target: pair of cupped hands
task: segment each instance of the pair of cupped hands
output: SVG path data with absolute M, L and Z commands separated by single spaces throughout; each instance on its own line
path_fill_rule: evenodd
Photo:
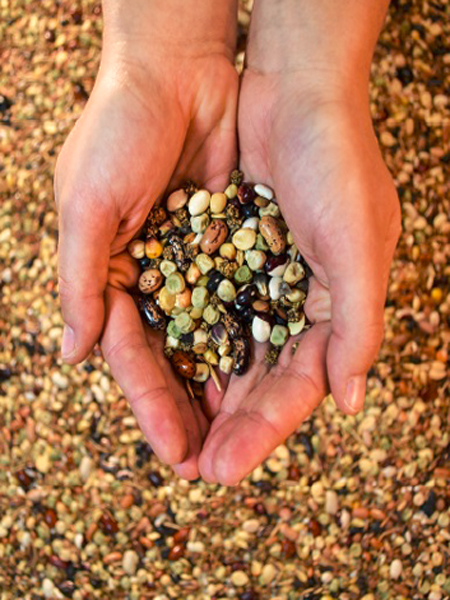
M 303 422 L 330 391 L 338 407 L 350 415 L 361 410 L 365 397 L 367 372 L 378 351 L 383 335 L 384 305 L 390 266 L 400 229 L 399 206 L 393 182 L 383 161 L 373 132 L 366 86 L 333 84 L 341 78 L 330 69 L 264 70 L 247 65 L 240 79 L 233 65 L 233 51 L 191 50 L 188 42 L 176 52 L 159 47 L 148 60 L 127 51 L 123 45 L 103 56 L 95 87 L 84 111 L 63 148 L 56 168 L 55 189 L 60 218 L 59 287 L 65 328 L 62 345 L 63 358 L 72 365 L 86 359 L 98 340 L 112 373 L 127 398 L 143 432 L 157 456 L 183 478 L 235 485 L 261 462 Z M 221 393 L 208 381 L 203 402 L 191 402 L 163 353 L 164 335 L 150 330 L 143 324 L 129 289 L 137 284 L 138 264 L 126 252 L 127 243 L 139 233 L 153 204 L 189 179 L 212 191 L 222 191 L 228 183 L 229 174 L 238 164 L 248 181 L 266 183 L 275 190 L 280 208 L 300 251 L 312 269 L 305 311 L 313 326 L 299 337 L 299 345 L 294 354 L 286 347 L 277 365 L 269 369 L 264 362 L 265 347 L 256 343 L 250 369 L 243 377 L 231 376 Z

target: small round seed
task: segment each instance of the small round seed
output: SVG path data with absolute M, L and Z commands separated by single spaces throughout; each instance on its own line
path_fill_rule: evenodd
M 196 320 L 201 318 L 203 314 L 203 309 L 201 308 L 191 307 L 189 311 L 189 313 L 192 319 Z
M 145 253 L 148 259 L 153 259 L 157 258 L 162 255 L 163 249 L 163 245 L 155 238 L 149 238 L 145 243 Z
M 283 276 L 284 281 L 291 285 L 294 285 L 304 278 L 305 274 L 305 270 L 303 266 L 298 262 L 293 262 L 289 264 L 284 273 Z
M 180 340 L 179 339 L 168 334 L 167 335 L 165 341 L 165 347 L 170 348 L 176 349 L 178 348 L 180 344 Z
M 257 341 L 261 343 L 267 342 L 269 340 L 271 333 L 271 327 L 269 323 L 258 316 L 255 316 L 252 323 L 252 332 L 253 338 Z
M 259 300 L 255 300 L 257 301 L 253 302 L 252 307 L 255 312 L 260 312 L 265 313 L 269 311 L 270 307 L 269 303 L 265 301 Z
M 227 302 L 232 302 L 236 297 L 236 290 L 233 284 L 227 279 L 223 279 L 219 284 L 217 290 L 217 294 L 222 301 Z
M 256 196 L 254 189 L 250 185 L 246 183 L 242 183 L 238 188 L 237 193 L 238 198 L 240 203 L 244 205 L 252 202 Z
M 163 280 L 163 276 L 158 269 L 148 269 L 142 273 L 139 279 L 138 285 L 141 292 L 145 294 L 151 293 L 159 289 L 162 284 Z
M 275 346 L 283 346 L 286 342 L 289 336 L 289 330 L 287 327 L 277 324 L 272 328 L 270 336 L 270 342 Z
M 204 213 L 208 209 L 210 201 L 210 193 L 206 190 L 200 190 L 193 194 L 189 201 L 188 205 L 188 209 L 191 216 L 195 216 Z
M 204 213 L 203 214 L 196 216 L 191 217 L 190 222 L 192 231 L 196 233 L 196 234 L 203 233 L 207 228 L 210 223 L 210 216 Z M 194 243 L 196 238 L 191 241 Z
M 253 275 L 248 266 L 246 265 L 242 265 L 244 266 L 239 267 L 234 274 L 234 277 L 235 281 L 239 284 L 243 284 L 248 283 L 253 280 Z
M 168 324 L 167 329 L 167 334 L 173 338 L 178 339 L 180 338 L 182 334 L 181 330 L 177 327 L 174 320 L 170 320 Z
M 182 333 L 188 333 L 195 330 L 195 324 L 193 320 L 187 312 L 183 312 L 175 317 L 175 325 L 179 328 Z
M 247 285 L 240 290 L 236 297 L 236 303 L 242 306 L 250 306 L 256 300 L 257 296 L 257 289 L 255 285 Z
M 224 276 L 219 270 L 209 271 L 209 278 L 207 283 L 206 286 L 209 293 L 212 294 L 217 291 L 218 286 L 223 279 L 224 279 Z
M 232 260 L 234 260 L 236 256 L 236 250 L 235 246 L 231 243 L 224 243 L 219 249 L 220 256 L 225 259 Z
M 185 352 L 177 350 L 171 357 L 171 361 L 176 371 L 183 377 L 188 379 L 192 379 L 196 374 L 196 368 L 197 366 L 193 358 Z
M 197 255 L 195 261 L 202 274 L 205 275 L 212 269 L 214 268 L 215 264 L 213 259 L 209 256 L 206 254 L 202 253 Z
M 170 276 L 171 274 L 176 272 L 177 268 L 176 264 L 172 261 L 164 259 L 159 265 L 159 269 L 163 275 L 166 278 Z
M 175 191 L 168 197 L 167 202 L 167 210 L 170 212 L 174 212 L 184 207 L 188 200 L 188 194 L 182 189 L 180 189 Z
M 236 197 L 238 189 L 236 185 L 234 184 L 230 184 L 225 190 L 225 192 L 224 192 L 228 199 L 232 199 Z
M 141 240 L 137 239 L 133 239 L 128 245 L 127 248 L 129 253 L 133 258 L 138 259 L 142 259 L 145 255 L 145 243 Z
M 246 228 L 244 229 L 242 228 L 234 233 L 232 240 L 233 243 L 238 250 L 243 250 L 243 251 L 251 249 L 255 245 L 256 239 L 256 232 L 252 229 Z
M 203 311 L 203 318 L 209 325 L 213 325 L 217 323 L 218 322 L 220 318 L 220 314 L 219 312 L 213 305 L 209 304 Z
M 269 247 L 264 238 L 259 232 L 257 235 L 255 246 L 255 250 L 268 251 Z
M 210 203 L 210 208 L 212 213 L 216 214 L 220 213 L 225 209 L 227 202 L 227 197 L 225 193 L 215 193 L 211 196 Z
M 286 299 L 287 297 L 288 301 L 294 304 L 303 301 L 305 298 L 305 293 L 302 289 L 295 288 L 290 292 L 286 294 Z
M 209 299 L 209 295 L 208 291 L 206 287 L 195 287 L 192 292 L 191 298 L 191 302 L 194 307 L 203 309 L 208 305 Z
M 245 255 L 246 261 L 249 267 L 253 271 L 257 271 L 262 270 L 266 262 L 267 258 L 266 254 L 260 250 L 248 250 Z
M 166 279 L 165 286 L 170 293 L 175 295 L 179 294 L 185 290 L 186 284 L 184 277 L 179 272 L 175 272 Z
M 189 288 L 185 288 L 184 291 L 176 295 L 175 305 L 177 308 L 181 308 L 185 309 L 189 307 L 191 304 L 191 291 Z

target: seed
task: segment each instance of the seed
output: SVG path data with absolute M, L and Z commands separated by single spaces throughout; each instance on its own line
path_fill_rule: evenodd
M 209 304 L 203 311 L 203 318 L 208 324 L 212 325 L 216 324 L 219 320 L 220 318 L 220 314 L 218 310 L 211 304 Z
M 235 338 L 232 342 L 234 363 L 233 364 L 233 372 L 237 375 L 243 375 L 247 370 L 249 364 L 250 354 L 250 346 L 248 340 L 243 336 Z
M 184 207 L 188 200 L 188 195 L 183 188 L 175 191 L 168 197 L 166 206 L 169 212 L 174 212 Z
M 225 209 L 227 202 L 227 197 L 225 193 L 215 193 L 211 196 L 210 203 L 210 208 L 212 213 L 216 214 L 220 213 Z
M 163 281 L 163 276 L 158 269 L 148 269 L 142 273 L 139 279 L 138 285 L 141 292 L 145 294 L 151 293 L 157 290 L 161 285 Z
M 273 190 L 269 187 L 263 184 L 256 184 L 253 189 L 257 195 L 270 201 L 274 198 L 274 194 Z
M 241 206 L 241 210 L 242 214 L 245 219 L 249 219 L 253 217 L 259 217 L 259 211 L 258 206 L 254 203 L 253 202 L 248 204 Z
M 210 218 L 206 213 L 196 216 L 191 217 L 190 221 L 191 227 L 193 232 L 197 233 L 203 233 L 207 228 L 210 222 Z M 196 240 L 192 240 L 193 243 Z
M 177 268 L 176 264 L 172 261 L 164 259 L 159 265 L 159 269 L 163 275 L 165 277 L 169 277 L 172 273 L 176 272 Z
M 162 255 L 163 249 L 163 245 L 155 238 L 149 238 L 145 243 L 145 253 L 148 259 L 153 259 L 157 258 Z
M 251 282 L 253 278 L 253 274 L 252 273 L 247 265 L 242 265 L 244 266 L 239 267 L 234 274 L 234 278 L 237 283 L 239 284 L 243 284 Z
M 237 196 L 241 204 L 248 204 L 252 202 L 256 196 L 256 193 L 250 185 L 246 183 L 242 183 L 238 188 L 237 192 Z
M 224 278 L 224 276 L 220 271 L 214 270 L 209 273 L 209 278 L 207 283 L 206 286 L 209 293 L 212 294 L 217 291 L 218 286 L 220 283 Z
M 175 337 L 171 336 L 168 332 L 165 341 L 165 346 L 166 348 L 170 348 L 177 349 L 178 348 L 180 344 L 180 340 Z M 168 329 L 167 327 L 167 333 L 168 331 L 169 327 Z M 179 332 L 180 334 L 181 336 L 181 332 Z
M 260 217 L 267 216 L 271 216 L 276 218 L 280 217 L 280 210 L 278 206 L 274 202 L 270 202 L 266 207 L 263 207 L 259 209 L 259 215 Z
M 264 238 L 259 232 L 257 235 L 255 246 L 255 250 L 268 251 L 269 247 Z
M 269 293 L 268 286 L 268 276 L 263 273 L 257 273 L 254 278 L 253 281 L 255 284 L 258 290 L 259 295 L 263 298 L 267 297 Z
M 235 246 L 231 243 L 225 243 L 220 246 L 219 250 L 220 256 L 224 258 L 224 259 L 233 260 L 236 256 L 236 250 Z
M 158 297 L 158 303 L 161 309 L 168 315 L 170 315 L 172 311 L 175 306 L 176 301 L 176 297 L 174 294 L 170 293 L 167 287 L 163 287 L 160 291 Z
M 210 349 L 208 349 L 203 353 L 203 358 L 209 363 L 213 365 L 218 365 L 219 361 L 219 359 L 217 353 Z
M 177 560 L 184 556 L 185 550 L 185 546 L 182 544 L 175 544 L 170 550 L 168 555 L 168 559 L 171 560 Z
M 286 342 L 289 337 L 289 329 L 286 327 L 278 324 L 274 326 L 270 335 L 270 342 L 275 346 L 283 346 Z
M 287 327 L 288 325 L 289 332 L 291 336 L 298 335 L 303 329 L 305 325 L 305 315 L 303 315 L 303 316 L 299 321 L 295 322 L 288 322 Z
M 218 352 L 219 356 L 223 357 L 224 356 L 228 356 L 231 352 L 232 348 L 230 343 L 225 343 L 221 345 L 220 345 L 218 349 Z
M 250 217 L 245 220 L 242 225 L 242 228 L 245 229 L 245 228 L 252 229 L 258 232 L 259 220 L 257 217 Z
M 230 184 L 225 190 L 225 192 L 224 192 L 228 199 L 232 199 L 236 197 L 238 189 L 238 187 L 234 184 Z
M 246 261 L 249 267 L 253 271 L 258 271 L 264 268 L 267 258 L 266 254 L 260 250 L 248 250 L 245 255 Z
M 219 370 L 226 374 L 232 373 L 231 372 L 233 365 L 233 358 L 229 356 L 221 356 L 220 360 L 219 361 Z
M 202 317 L 203 313 L 203 309 L 201 308 L 191 307 L 190 312 L 191 318 L 195 320 L 199 319 Z
M 222 323 L 216 323 L 212 328 L 210 334 L 212 341 L 219 346 L 225 344 L 228 340 L 228 335 L 227 331 L 225 327 Z
M 174 367 L 178 374 L 187 379 L 191 379 L 195 376 L 196 372 L 196 364 L 192 357 L 183 351 L 177 351 L 171 356 L 171 361 Z
M 277 276 L 282 277 L 287 268 L 289 264 L 289 257 L 285 254 L 269 257 L 265 265 L 265 270 L 268 275 L 272 277 Z
M 122 567 L 125 572 L 126 573 L 131 576 L 135 574 L 139 561 L 139 557 L 137 553 L 133 550 L 125 550 L 122 561 Z
M 272 277 L 269 282 L 269 294 L 271 299 L 276 301 L 280 299 L 282 295 L 281 288 L 282 282 L 283 284 L 283 279 L 280 277 Z
M 175 317 L 175 325 L 179 328 L 182 333 L 188 333 L 195 330 L 195 324 L 193 320 L 187 312 L 183 312 Z
M 136 239 L 134 239 L 129 243 L 127 248 L 129 253 L 133 258 L 138 259 L 142 259 L 145 255 L 145 244 L 142 240 Z
M 297 289 L 292 289 L 287 295 L 286 293 L 286 297 L 292 304 L 300 302 L 305 299 L 305 294 L 303 290 Z
M 215 264 L 213 259 L 209 256 L 207 254 L 201 253 L 202 254 L 198 254 L 195 260 L 198 267 L 203 275 L 207 274 L 210 270 L 214 268 Z
M 175 306 L 178 308 L 186 309 L 187 308 L 191 305 L 191 290 L 187 288 L 184 291 L 176 295 Z
M 179 272 L 175 272 L 166 279 L 165 286 L 170 293 L 175 295 L 183 292 L 186 286 L 185 280 L 183 276 Z
M 258 301 L 253 302 L 252 307 L 255 312 L 264 312 L 264 313 L 269 311 L 270 307 L 269 303 L 261 300 L 256 300 Z
M 294 285 L 304 278 L 305 274 L 305 270 L 303 266 L 298 262 L 291 262 L 287 267 L 284 273 L 283 277 L 284 281 L 291 285 Z
M 208 291 L 206 287 L 195 287 L 192 292 L 191 301 L 192 305 L 196 308 L 201 308 L 201 309 L 205 308 L 208 304 L 209 300 L 209 295 Z
M 254 339 L 260 343 L 264 343 L 268 341 L 271 335 L 271 327 L 269 323 L 258 316 L 255 316 L 252 323 L 252 334 Z
M 259 208 L 268 206 L 268 205 L 270 201 L 265 198 L 261 197 L 262 196 L 257 196 L 254 201 L 254 205 Z
M 184 272 L 188 269 L 189 265 L 189 261 L 188 259 L 185 245 L 182 239 L 176 234 L 171 231 L 167 237 L 167 241 L 172 249 L 173 255 L 174 260 L 179 270 Z
M 263 216 L 259 223 L 259 228 L 260 232 L 264 238 L 273 254 L 278 255 L 284 252 L 286 244 L 286 239 L 278 221 L 272 216 Z
M 195 216 L 204 213 L 208 209 L 211 195 L 207 190 L 202 189 L 193 194 L 190 199 L 188 205 L 188 209 L 191 216 Z
M 255 245 L 256 239 L 256 232 L 252 229 L 246 228 L 244 229 L 238 229 L 233 236 L 232 241 L 236 248 L 243 251 L 251 249 Z
M 55 525 L 57 521 L 57 514 L 55 510 L 51 508 L 47 508 L 45 511 L 44 516 L 44 520 L 47 525 L 52 529 Z
M 166 320 L 164 314 L 158 306 L 147 296 L 142 296 L 139 300 L 139 306 L 140 310 L 144 316 L 147 323 L 150 327 L 157 330 L 161 330 L 165 329 L 166 325 Z
M 107 511 L 100 516 L 99 524 L 101 528 L 105 534 L 109 534 L 116 533 L 119 529 L 118 523 L 110 513 Z
M 189 284 L 193 285 L 197 282 L 201 275 L 201 272 L 198 267 L 195 263 L 192 263 L 189 267 L 186 273 L 186 280 Z
M 228 235 L 228 228 L 225 222 L 219 219 L 213 219 L 207 228 L 203 235 L 200 243 L 200 247 L 203 252 L 209 255 L 213 253 L 220 248 L 220 247 L 225 241 Z
M 245 285 L 239 292 L 236 297 L 236 303 L 242 306 L 248 306 L 252 305 L 253 301 L 255 301 L 257 297 L 257 289 L 255 285 Z
M 220 283 L 217 289 L 217 294 L 222 301 L 227 302 L 232 302 L 236 297 L 236 290 L 233 284 L 227 279 L 223 279 Z
M 196 363 L 196 371 L 194 377 L 193 376 L 194 381 L 200 382 L 202 383 L 206 382 L 209 377 L 210 373 L 210 371 L 209 366 L 205 363 Z
M 394 559 L 390 566 L 390 575 L 391 579 L 397 579 L 401 576 L 403 568 L 402 562 L 398 559 Z

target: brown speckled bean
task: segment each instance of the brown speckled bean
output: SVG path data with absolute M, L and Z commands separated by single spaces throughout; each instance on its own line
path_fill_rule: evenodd
M 273 254 L 278 255 L 284 252 L 286 245 L 286 238 L 277 219 L 271 216 L 265 216 L 260 219 L 259 226 L 259 230 Z
M 162 284 L 163 280 L 163 276 L 161 272 L 157 269 L 148 269 L 142 273 L 139 279 L 139 288 L 141 292 L 145 294 L 149 294 L 157 290 Z
M 200 247 L 203 253 L 210 255 L 216 251 L 225 241 L 228 235 L 228 228 L 225 222 L 219 219 L 214 219 L 205 231 L 200 242 Z

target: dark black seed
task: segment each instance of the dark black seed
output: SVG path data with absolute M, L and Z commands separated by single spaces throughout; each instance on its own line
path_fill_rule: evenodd
M 411 83 L 414 79 L 414 76 L 412 71 L 410 67 L 408 66 L 404 66 L 406 67 L 401 67 L 396 70 L 396 75 L 397 79 L 399 79 L 403 85 L 407 85 Z
M 436 504 L 437 498 L 435 493 L 432 489 L 429 494 L 427 499 L 421 507 L 420 507 L 422 512 L 424 512 L 426 516 L 431 517 L 435 511 L 436 509 Z
M 139 263 L 142 270 L 144 270 L 148 269 L 151 263 L 151 259 L 150 259 L 146 256 L 139 260 Z
M 286 326 L 287 322 L 287 319 L 283 318 L 278 312 L 275 312 L 274 315 L 274 319 L 275 323 L 279 325 Z
M 1 366 L 0 367 L 0 383 L 2 383 L 6 381 L 12 376 L 12 372 L 10 368 L 9 367 Z
M 4 113 L 8 111 L 12 106 L 13 102 L 6 96 L 2 94 L 0 94 L 0 113 Z
M 154 301 L 147 296 L 142 295 L 139 300 L 139 308 L 141 312 L 144 316 L 147 323 L 152 329 L 159 330 L 164 330 L 166 327 L 166 319 L 164 314 Z
M 256 194 L 253 188 L 249 184 L 243 183 L 238 188 L 237 196 L 240 202 L 240 203 L 244 205 L 254 201 Z
M 59 585 L 58 588 L 64 596 L 66 596 L 70 598 L 72 598 L 75 590 L 75 584 L 71 581 L 65 581 Z
M 241 319 L 246 323 L 251 324 L 255 315 L 255 312 L 252 307 L 244 307 L 240 314 Z
M 224 279 L 224 275 L 217 270 L 212 270 L 209 275 L 209 279 L 206 285 L 206 287 L 208 291 L 211 295 L 216 292 L 220 282 Z
M 240 595 L 240 600 L 259 600 L 260 596 L 259 595 L 256 591 L 252 590 L 247 590 Z
M 241 291 L 237 294 L 235 302 L 238 305 L 242 307 L 251 306 L 253 302 L 257 299 L 258 291 L 255 285 L 248 285 Z
M 288 258 L 286 254 L 282 254 L 278 256 L 276 256 L 272 255 L 268 257 L 264 266 L 266 273 L 270 274 L 274 269 L 280 266 L 285 264 L 287 262 Z
M 191 333 L 182 334 L 180 337 L 180 339 L 182 343 L 190 346 L 193 345 L 194 340 L 194 336 L 193 332 L 189 332 Z
M 89 96 L 81 82 L 75 82 L 73 86 L 73 91 L 74 99 L 77 101 L 85 101 L 87 100 Z
M 248 340 L 244 337 L 238 337 L 232 340 L 234 362 L 233 367 L 233 372 L 237 375 L 243 375 L 247 370 L 249 365 L 250 353 L 250 345 Z
M 298 441 L 303 444 L 305 451 L 305 452 L 309 459 L 313 458 L 314 453 L 314 449 L 311 442 L 309 437 L 305 434 L 304 433 L 300 433 L 298 437 Z
M 242 213 L 245 218 L 249 218 L 254 217 L 259 215 L 259 208 L 252 202 L 242 206 Z
M 155 471 L 156 472 L 150 472 L 148 476 L 148 478 L 153 485 L 153 486 L 158 487 L 162 486 L 164 482 L 163 479 L 159 473 Z
M 81 9 L 77 8 L 78 9 L 72 9 L 71 12 L 72 19 L 74 23 L 78 25 L 82 23 L 82 13 Z

